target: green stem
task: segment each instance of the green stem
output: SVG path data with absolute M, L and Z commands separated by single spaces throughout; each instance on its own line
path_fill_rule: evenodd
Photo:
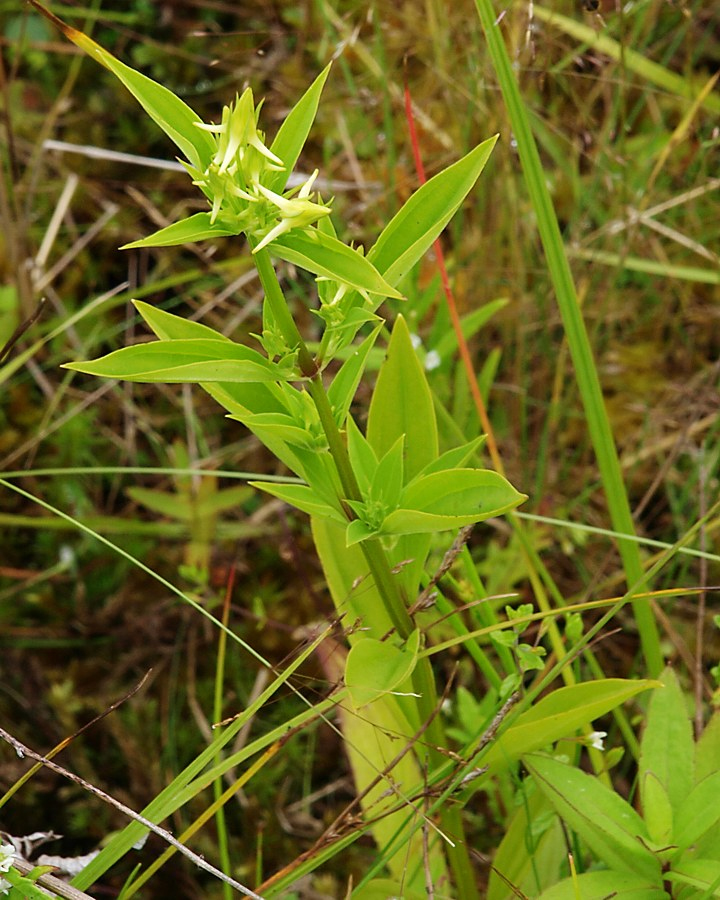
M 377 540 L 363 541 L 360 545 L 377 588 L 382 598 L 387 611 L 399 636 L 404 640 L 408 638 L 414 627 L 387 560 L 382 548 Z M 350 462 L 346 447 L 334 418 L 329 400 L 320 375 L 318 373 L 309 383 L 309 392 L 315 404 L 334 461 L 337 468 L 346 499 L 361 500 L 362 495 Z
M 362 501 L 362 495 L 349 458 L 346 446 L 334 417 L 317 363 L 308 350 L 290 313 L 268 253 L 264 249 L 254 254 L 262 285 L 274 319 L 289 347 L 298 348 L 298 362 L 301 372 L 309 378 L 308 390 L 317 410 L 346 499 Z M 360 546 L 386 610 L 398 635 L 405 641 L 415 627 L 386 555 L 379 540 L 362 541 Z M 441 748 L 446 746 L 444 730 L 436 709 L 438 701 L 435 681 L 429 658 L 420 658 L 411 677 L 413 691 L 417 694 L 417 712 L 420 720 L 429 722 L 425 735 L 431 767 L 437 768 L 446 762 Z M 441 812 L 441 826 L 451 840 L 447 853 L 458 894 L 464 900 L 474 900 L 479 897 L 474 873 L 466 845 L 460 808 L 449 803 Z
M 441 751 L 446 745 L 444 730 L 436 708 L 438 701 L 434 675 L 428 658 L 419 659 L 411 677 L 413 690 L 417 695 L 417 711 L 421 720 L 429 722 L 425 735 L 430 765 L 435 768 L 445 763 L 445 757 Z M 392 574 L 391 568 L 379 541 L 363 541 L 360 545 L 376 586 L 398 635 L 405 640 L 414 628 L 403 597 Z M 441 826 L 452 842 L 448 845 L 447 854 L 459 897 L 469 900 L 479 897 L 475 876 L 467 850 L 460 807 L 450 803 L 441 810 Z M 347 499 L 361 499 L 361 494 L 345 446 L 338 428 L 320 374 L 309 382 L 309 390 L 319 415 Z
M 291 349 L 298 348 L 298 364 L 301 372 L 306 376 L 313 376 L 317 370 L 317 366 L 302 337 L 288 308 L 286 300 L 281 289 L 268 251 L 264 248 L 252 254 L 254 259 L 265 294 L 265 301 L 269 306 L 274 320 L 280 330 L 287 345 Z M 252 248 L 253 244 L 252 239 L 248 237 L 248 242 Z

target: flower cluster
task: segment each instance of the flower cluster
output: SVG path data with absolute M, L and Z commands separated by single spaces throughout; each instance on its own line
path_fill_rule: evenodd
M 13 863 L 15 849 L 13 845 L 9 844 L 0 844 L 0 873 L 5 873 L 9 871 Z M 7 894 L 13 885 L 0 875 L 0 894 Z
M 258 250 L 292 229 L 305 228 L 330 213 L 330 208 L 312 199 L 311 190 L 317 174 L 317 169 L 302 185 L 280 195 L 262 183 L 284 169 L 282 161 L 264 143 L 264 135 L 257 127 L 260 106 L 255 108 L 252 91 L 249 87 L 233 104 L 224 107 L 220 125 L 196 123 L 197 127 L 209 132 L 216 144 L 216 152 L 203 172 L 188 163 L 183 163 L 194 182 L 204 193 L 211 205 L 211 224 L 217 223 L 236 233 L 241 231 L 259 240 L 254 249 Z

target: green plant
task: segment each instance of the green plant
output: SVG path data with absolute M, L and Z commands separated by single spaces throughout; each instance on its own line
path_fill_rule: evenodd
M 251 431 L 302 481 L 284 484 L 256 481 L 256 486 L 309 514 L 320 558 L 350 645 L 343 671 L 346 688 L 334 697 L 369 829 L 381 852 L 359 895 L 371 896 L 373 876 L 386 866 L 394 890 L 411 892 L 423 886 L 428 875 L 441 886 L 451 874 L 459 897 L 478 895 L 463 833 L 461 802 L 473 792 L 467 785 L 515 766 L 520 754 L 548 746 L 649 685 L 608 680 L 561 689 L 520 713 L 493 745 L 482 730 L 469 736 L 458 757 L 449 757 L 430 660 L 432 652 L 412 610 L 422 583 L 432 536 L 508 512 L 525 499 L 499 474 L 476 466 L 479 438 L 441 453 L 433 400 L 403 317 L 396 319 L 373 394 L 364 435 L 349 412 L 368 360 L 385 322 L 377 313 L 384 298 L 400 299 L 401 281 L 447 224 L 480 175 L 495 142 L 487 140 L 422 187 L 392 219 L 366 254 L 337 240 L 328 205 L 312 194 L 314 175 L 290 192 L 284 189 L 315 117 L 326 69 L 295 106 L 268 148 L 250 90 L 224 109 L 220 124 L 208 126 L 171 92 L 118 61 L 86 36 L 55 21 L 73 41 L 118 77 L 184 154 L 186 170 L 208 200 L 209 210 L 182 220 L 129 247 L 163 246 L 245 234 L 265 290 L 261 351 L 236 343 L 206 326 L 137 302 L 136 307 L 159 341 L 121 349 L 93 362 L 69 364 L 71 370 L 132 381 L 198 383 Z M 324 328 L 318 347 L 311 352 L 294 321 L 270 259 L 283 259 L 317 276 L 318 317 Z M 511 627 L 509 645 L 518 655 L 520 671 L 542 666 L 541 650 L 516 642 L 530 611 L 520 608 L 507 622 L 487 627 L 486 635 Z M 200 788 L 197 768 L 152 808 L 152 817 L 163 817 Z M 128 830 L 75 883 L 86 886 L 132 843 Z M 520 676 L 514 672 L 497 701 L 515 703 Z M 202 778 L 218 777 L 239 759 L 222 759 Z M 286 876 L 269 881 L 265 893 L 286 889 Z M 325 849 L 307 864 L 316 866 L 329 856 Z M 477 635 L 463 633 L 457 643 L 471 642 Z M 341 836 L 347 844 L 363 829 Z M 330 365 L 345 359 L 332 377 Z
M 699 740 L 695 744 L 683 694 L 674 671 L 666 669 L 661 676 L 664 687 L 651 696 L 640 752 L 638 778 L 639 814 L 630 802 L 592 776 L 556 756 L 532 753 L 523 758 L 534 788 L 521 813 L 522 828 L 509 828 L 496 862 L 501 875 L 520 890 L 546 900 L 570 900 L 579 896 L 592 900 L 618 891 L 621 897 L 652 898 L 706 898 L 720 895 L 720 843 L 718 839 L 720 770 L 719 765 L 720 717 L 716 712 Z M 557 827 L 558 818 L 565 823 L 579 873 L 556 882 L 567 852 L 566 835 Z M 499 877 L 491 886 L 490 897 L 507 896 Z M 589 850 L 592 866 L 585 867 L 585 856 Z

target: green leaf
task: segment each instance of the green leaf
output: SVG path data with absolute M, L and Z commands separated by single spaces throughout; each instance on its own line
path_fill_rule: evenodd
M 379 459 L 384 456 L 401 435 L 405 434 L 405 467 L 406 479 L 410 480 L 438 457 L 438 437 L 432 396 L 423 370 L 417 358 L 405 319 L 399 315 L 394 325 L 385 360 L 381 367 L 373 394 L 368 417 L 367 438 Z
M 336 238 L 313 228 L 302 231 L 297 230 L 281 236 L 270 243 L 267 248 L 271 255 L 292 263 L 314 274 L 346 283 L 358 291 L 402 300 L 402 295 L 387 283 L 369 260 Z
M 720 759 L 716 759 L 716 771 L 696 785 L 675 811 L 673 837 L 680 850 L 684 850 L 697 842 L 700 838 L 711 830 L 717 832 L 720 821 Z
M 437 472 L 464 467 L 466 463 L 470 461 L 485 441 L 485 436 L 481 435 L 473 440 L 458 447 L 445 452 L 423 469 L 422 474 L 424 476 Z
M 639 777 L 640 795 L 645 817 L 648 822 L 654 820 L 656 813 L 653 800 L 658 797 L 658 792 L 647 794 L 646 789 L 651 782 L 646 776 L 651 773 L 662 786 L 674 810 L 686 799 L 694 784 L 693 771 L 695 750 L 691 727 L 683 695 L 674 671 L 667 667 L 659 678 L 665 686 L 657 690 L 650 699 L 645 730 L 641 742 L 639 765 Z M 662 818 L 664 800 L 660 799 L 660 807 L 656 812 Z
M 134 300 L 133 304 L 146 323 L 160 340 L 179 339 L 190 339 L 205 338 L 233 343 L 229 338 L 202 323 L 196 322 L 155 307 L 142 301 Z
M 658 778 L 651 772 L 645 772 L 644 777 L 644 783 L 642 788 L 644 817 L 651 840 L 656 847 L 666 847 L 672 842 L 673 828 L 673 810 L 665 788 Z
M 341 429 L 344 424 L 350 407 L 366 365 L 369 354 L 382 327 L 380 323 L 360 345 L 353 349 L 349 356 L 333 379 L 328 391 L 328 398 L 331 404 L 336 422 Z
M 610 897 L 614 900 L 668 900 L 669 894 L 656 882 L 630 873 L 612 870 L 590 872 L 580 875 L 575 879 L 569 878 L 562 881 L 540 894 L 537 900 L 578 900 L 578 896 L 584 900 L 605 900 Z
M 252 382 L 275 381 L 287 376 L 278 367 L 254 350 L 231 342 L 202 338 L 197 339 L 162 341 L 122 348 L 94 361 L 68 363 L 63 367 L 76 371 L 99 376 L 147 383 Z
M 161 515 L 183 521 L 211 517 L 228 510 L 235 509 L 253 494 L 248 486 L 215 490 L 205 496 L 190 498 L 187 493 L 174 493 L 137 487 L 129 487 L 126 492 L 132 500 Z
M 267 186 L 276 193 L 282 193 L 290 174 L 294 169 L 316 115 L 321 94 L 331 67 L 329 63 L 307 90 L 303 96 L 294 106 L 282 124 L 270 148 L 273 153 L 283 161 L 286 170 L 274 174 L 272 179 L 268 179 Z
M 349 417 L 346 425 L 348 453 L 352 468 L 362 492 L 366 494 L 374 477 L 378 464 L 378 460 L 372 447 L 356 425 L 353 418 Z
M 122 246 L 120 249 L 131 249 L 143 247 L 160 247 L 181 245 L 224 236 L 237 235 L 239 231 L 229 229 L 218 222 L 212 223 L 210 212 L 200 212 L 161 229 L 146 237 Z
M 488 765 L 491 771 L 496 772 L 505 768 L 524 754 L 546 747 L 558 740 L 573 734 L 580 728 L 641 692 L 659 684 L 653 681 L 635 681 L 619 679 L 603 679 L 560 688 L 540 700 L 518 718 L 515 723 L 500 735 L 483 758 L 483 764 Z
M 720 767 L 720 711 L 715 710 L 697 743 L 695 749 L 695 774 L 696 782 L 700 782 L 710 775 L 715 773 Z
M 717 897 L 720 886 L 720 860 L 702 859 L 685 860 L 673 865 L 672 871 L 665 873 L 665 880 L 677 884 L 686 884 L 704 891 L 711 889 L 710 897 Z M 693 897 L 697 895 L 693 894 L 677 894 L 672 896 Z
M 369 490 L 369 497 L 377 503 L 381 503 L 389 509 L 394 509 L 398 504 L 403 487 L 403 461 L 405 436 L 401 435 L 379 462 Z
M 330 520 L 344 525 L 347 521 L 341 512 L 330 505 L 312 489 L 305 485 L 270 483 L 253 481 L 248 484 L 274 496 L 312 516 Z
M 352 900 L 386 900 L 393 897 L 401 897 L 405 900 L 426 900 L 427 892 L 421 891 L 409 890 L 404 882 L 383 878 L 372 880 L 363 886 L 359 887 L 352 892 Z
M 348 548 L 361 542 L 378 536 L 377 529 L 358 518 L 350 522 L 346 528 L 345 537 L 345 544 Z
M 359 708 L 365 706 L 380 697 L 392 692 L 409 679 L 415 667 L 420 643 L 420 633 L 417 629 L 409 636 L 405 648 L 396 647 L 386 641 L 381 641 L 370 638 L 357 642 L 351 649 L 348 655 L 345 672 L 345 682 L 348 688 L 354 705 Z
M 541 791 L 537 790 L 530 779 L 526 779 L 516 795 L 514 808 L 504 830 L 504 835 L 493 858 L 486 900 L 509 900 L 508 884 L 512 884 L 519 897 L 536 897 L 544 886 L 556 884 L 567 855 L 566 841 L 560 820 Z M 472 729 L 477 731 L 477 726 L 473 722 Z
M 381 531 L 386 534 L 427 533 L 460 528 L 509 511 L 527 499 L 526 495 L 518 493 L 503 476 L 489 470 L 473 469 L 457 469 L 418 477 L 404 490 L 400 500 L 400 508 L 386 517 Z
M 639 815 L 619 794 L 608 788 L 597 779 L 576 768 L 541 754 L 531 754 L 523 757 L 523 762 L 564 822 L 576 831 L 597 857 L 610 868 L 647 879 L 654 883 L 662 883 L 660 862 L 645 845 L 650 841 L 645 824 Z
M 392 285 L 396 285 L 429 248 L 453 216 L 481 173 L 497 140 L 496 136 L 485 141 L 461 159 L 429 180 L 414 193 L 386 227 L 368 254 L 368 258 Z
M 168 89 L 123 63 L 86 35 L 53 17 L 53 19 L 69 39 L 95 60 L 109 70 L 119 79 L 156 123 L 170 138 L 194 167 L 203 170 L 208 166 L 215 152 L 215 144 L 210 134 L 196 126 L 203 121 L 192 109 Z

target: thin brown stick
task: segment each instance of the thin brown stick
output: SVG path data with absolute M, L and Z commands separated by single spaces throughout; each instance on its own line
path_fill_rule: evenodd
M 73 887 L 66 882 L 50 874 L 44 874 L 39 877 L 36 883 L 38 886 L 47 888 L 52 891 L 56 895 L 72 900 L 92 900 L 91 896 Z M 36 864 L 22 859 L 13 858 L 12 866 L 25 876 L 36 867 Z
M 125 805 L 105 792 L 89 783 L 77 775 L 29 748 L 1 727 L 0 737 L 13 747 L 19 756 L 33 759 L 60 775 L 77 784 L 85 790 L 94 795 L 151 831 L 173 846 L 200 868 L 226 883 L 242 894 L 255 900 L 263 900 L 262 897 L 224 873 L 179 842 L 171 833 Z
M 46 301 L 43 296 L 39 302 L 33 313 L 18 326 L 10 337 L 6 342 L 0 351 L 0 364 L 2 364 L 9 355 L 12 349 L 26 331 L 32 327 L 42 314 Z

